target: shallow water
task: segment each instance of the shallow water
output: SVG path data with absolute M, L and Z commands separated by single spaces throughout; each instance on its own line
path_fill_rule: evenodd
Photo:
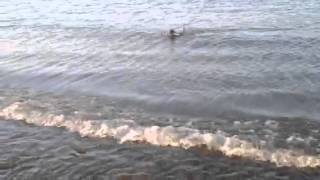
M 204 1 L 120 1 L 82 0 L 26 1 L 0 1 L 0 100 L 1 130 L 0 177 L 4 179 L 91 179 L 213 179 L 319 179 L 320 153 L 319 117 L 320 101 L 320 48 L 320 4 L 317 0 L 297 1 L 236 1 L 230 0 Z M 176 28 L 179 32 L 185 23 L 185 35 L 172 41 L 163 35 L 169 28 Z

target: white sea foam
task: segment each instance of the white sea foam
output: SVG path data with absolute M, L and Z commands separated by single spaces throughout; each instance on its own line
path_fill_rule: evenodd
M 265 126 L 270 127 L 272 129 L 277 129 L 279 125 L 279 123 L 273 120 L 268 120 L 265 122 Z
M 47 109 L 42 107 L 38 107 L 22 102 L 16 102 L 0 111 L 0 115 L 6 119 L 15 120 L 22 120 L 28 123 L 35 124 L 41 126 L 48 126 L 63 127 L 70 131 L 79 133 L 82 136 L 103 138 L 108 137 L 112 137 L 116 139 L 121 143 L 129 141 L 134 142 L 138 141 L 160 146 L 169 146 L 180 147 L 186 149 L 193 147 L 199 147 L 205 145 L 208 150 L 219 151 L 228 156 L 238 156 L 261 161 L 269 161 L 279 166 L 312 167 L 320 167 L 320 156 L 315 156 L 303 154 L 291 150 L 281 149 L 268 149 L 260 148 L 247 141 L 243 140 L 236 136 L 228 136 L 224 133 L 220 131 L 216 133 L 208 133 L 195 129 L 184 127 L 178 127 L 168 126 L 164 127 L 156 126 L 141 126 L 130 120 L 84 120 L 77 120 L 63 116 L 65 115 L 56 115 L 52 113 Z

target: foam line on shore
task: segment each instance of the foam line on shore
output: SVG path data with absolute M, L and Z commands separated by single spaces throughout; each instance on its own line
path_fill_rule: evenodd
M 210 151 L 219 151 L 228 157 L 237 156 L 260 161 L 266 161 L 274 163 L 278 166 L 311 167 L 320 167 L 320 157 L 296 152 L 288 149 L 268 149 L 259 147 L 247 141 L 241 139 L 236 135 L 232 136 L 228 136 L 221 131 L 214 133 L 205 132 L 195 129 L 184 127 L 179 127 L 167 126 L 163 127 L 157 126 L 143 126 L 139 125 L 132 120 L 114 119 L 116 120 L 77 120 L 71 117 L 67 117 L 63 115 L 58 115 L 43 107 L 24 102 L 16 102 L 0 110 L 0 116 L 8 120 L 20 120 L 40 126 L 46 126 L 61 127 L 73 132 L 78 132 L 81 136 L 90 137 L 103 138 L 110 137 L 115 138 L 119 143 L 130 142 L 142 142 L 159 146 L 168 146 L 179 147 L 185 149 L 200 147 L 204 146 Z

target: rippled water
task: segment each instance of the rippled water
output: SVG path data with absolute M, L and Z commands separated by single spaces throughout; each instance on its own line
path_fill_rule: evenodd
M 0 178 L 7 179 L 211 179 L 318 179 L 320 162 L 320 95 L 320 3 L 316 0 L 281 0 L 265 1 L 241 0 L 158 1 L 46 0 L 9 0 L 0 2 L 0 113 L 1 117 L 0 126 Z M 171 27 L 181 32 L 183 24 L 187 29 L 182 37 L 171 40 L 165 34 Z

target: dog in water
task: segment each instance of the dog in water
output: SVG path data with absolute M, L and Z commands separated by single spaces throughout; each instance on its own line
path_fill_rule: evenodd
M 183 26 L 182 32 L 177 32 L 176 30 L 172 29 L 170 29 L 167 35 L 169 38 L 173 40 L 177 38 L 178 37 L 182 36 L 185 32 L 185 26 Z

